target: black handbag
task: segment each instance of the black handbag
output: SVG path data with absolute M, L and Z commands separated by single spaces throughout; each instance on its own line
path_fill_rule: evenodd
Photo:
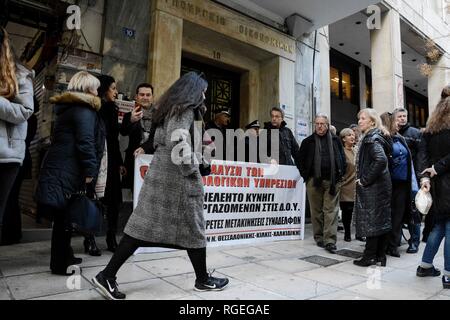
M 96 235 L 100 233 L 102 229 L 103 221 L 103 206 L 101 202 L 97 199 L 90 199 L 86 194 L 86 192 L 81 192 L 72 195 L 69 202 L 69 223 L 74 231 L 80 233 L 84 235 Z

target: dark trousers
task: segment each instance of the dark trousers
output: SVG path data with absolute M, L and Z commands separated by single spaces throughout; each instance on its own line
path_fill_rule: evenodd
M 341 202 L 340 205 L 342 213 L 342 220 L 344 227 L 345 233 L 345 237 L 351 237 L 351 227 L 352 217 L 354 206 L 354 202 Z
M 17 176 L 20 168 L 20 164 L 16 163 L 8 163 L 4 164 L 0 164 L 0 226 L 2 223 L 4 214 L 9 196 Z
M 117 232 L 118 225 L 119 211 L 119 206 L 121 205 L 115 204 L 108 204 L 110 203 L 106 204 L 106 213 L 107 225 L 108 229 L 107 231 L 109 235 L 115 235 Z
M 393 182 L 393 192 L 391 213 L 392 225 L 392 231 L 390 232 L 389 239 L 388 248 L 395 250 L 400 246 L 401 241 L 403 224 L 405 219 L 405 215 L 411 210 L 410 203 L 410 195 L 408 194 L 410 191 L 410 182 Z
M 364 253 L 364 256 L 369 259 L 380 258 L 386 257 L 385 256 L 385 254 L 388 242 L 389 233 L 387 233 L 382 235 L 374 237 L 367 237 L 366 240 L 366 245 Z
M 425 217 L 424 222 L 423 239 L 425 243 L 429 235 L 433 229 L 434 225 L 434 221 L 432 212 L 429 212 Z
M 103 272 L 106 278 L 115 278 L 120 268 L 137 249 L 141 247 L 162 247 L 181 250 L 186 250 L 193 266 L 198 281 L 205 281 L 208 277 L 206 262 L 206 248 L 194 249 L 183 248 L 181 247 L 163 244 L 150 243 L 133 238 L 125 234 L 122 239 L 112 258 Z
M 1 245 L 10 245 L 14 244 L 19 243 L 22 237 L 22 224 L 21 211 L 19 203 L 20 192 L 24 178 L 24 174 L 23 167 L 21 167 L 15 180 L 8 198 L 6 207 L 3 218 L 3 222 L 1 236 Z
M 50 269 L 53 271 L 62 272 L 66 272 L 68 267 L 73 264 L 74 255 L 73 250 L 71 246 L 71 242 L 72 232 L 67 218 L 68 212 L 65 210 L 61 210 L 54 208 L 50 207 L 46 207 L 45 210 L 50 210 L 53 216 L 53 228 L 51 244 L 51 254 Z

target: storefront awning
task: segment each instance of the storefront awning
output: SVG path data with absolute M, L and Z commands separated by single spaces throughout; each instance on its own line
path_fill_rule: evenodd
M 310 23 L 305 23 L 305 26 L 302 31 L 305 32 L 309 32 L 343 19 L 357 12 L 366 9 L 368 6 L 382 2 L 379 0 L 279 0 L 275 1 L 271 0 L 249 0 L 260 7 L 273 13 L 285 19 L 295 14 Z

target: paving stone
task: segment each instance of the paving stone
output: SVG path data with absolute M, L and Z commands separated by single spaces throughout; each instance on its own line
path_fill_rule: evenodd
M 271 260 L 261 261 L 257 262 L 257 264 L 272 268 L 272 269 L 288 273 L 295 273 L 315 269 L 319 268 L 316 264 L 308 263 L 310 262 L 303 261 L 295 257 L 296 258 L 291 258 Z
M 360 276 L 327 268 L 320 268 L 312 270 L 303 272 L 295 273 L 295 275 L 301 277 L 322 283 L 328 285 L 340 288 L 346 288 L 358 284 L 362 283 L 367 281 L 367 278 Z
M 64 300 L 71 301 L 77 300 L 81 301 L 94 300 L 107 300 L 95 289 L 91 289 L 89 290 L 85 290 L 66 293 L 61 294 L 42 297 L 38 298 L 30 299 L 31 300 L 56 300 L 60 301 Z
M 158 260 L 154 260 L 146 262 L 140 262 L 136 264 L 142 268 L 159 277 L 165 277 L 175 275 L 183 274 L 192 272 L 193 268 L 189 260 L 182 258 L 177 257 L 175 258 L 171 258 Z
M 242 283 L 239 285 L 235 285 L 233 281 L 231 281 L 228 287 L 222 291 L 216 292 L 198 292 L 195 294 L 206 300 L 287 300 L 291 298 L 281 295 L 273 291 L 267 290 L 266 289 L 249 284 Z
M 326 285 L 319 282 L 310 280 L 292 275 L 282 278 L 270 275 L 255 281 L 251 284 L 289 298 L 299 300 L 307 299 L 339 290 L 338 288 Z
M 248 263 L 248 264 L 231 267 L 221 268 L 220 272 L 225 275 L 239 280 L 243 282 L 249 283 L 253 283 L 259 279 L 263 279 L 267 277 L 275 276 L 281 278 L 288 277 L 290 274 L 276 270 L 269 267 L 253 263 Z
M 7 285 L 4 279 L 0 279 L 0 300 L 11 300 L 11 297 L 8 290 Z
M 408 271 L 404 270 L 395 270 L 382 276 L 382 280 L 390 283 L 394 285 L 397 284 L 405 285 L 415 289 L 423 291 L 432 294 L 438 294 L 442 289 L 442 282 L 441 277 L 436 277 L 432 278 L 428 277 L 425 278 L 417 277 L 415 272 Z
M 341 290 L 339 291 L 334 292 L 327 294 L 318 296 L 311 299 L 312 300 L 325 300 L 329 301 L 344 300 L 353 300 L 358 301 L 373 300 L 375 299 L 371 298 L 358 294 L 357 293 L 345 290 Z
M 259 260 L 264 260 L 282 258 L 282 255 L 271 251 L 262 249 L 255 247 L 246 247 L 244 248 L 235 249 L 229 250 L 223 250 L 224 253 L 246 260 L 250 262 L 256 261 Z
M 48 272 L 50 269 L 49 265 L 50 261 L 49 258 L 41 258 L 39 259 L 32 256 L 22 257 L 19 256 L 5 260 L 0 260 L 0 269 L 4 277 L 23 275 L 30 274 Z
M 91 284 L 81 277 L 80 284 L 80 290 L 73 290 L 67 287 L 67 282 L 69 281 L 69 277 L 52 275 L 49 273 L 39 273 L 37 274 L 9 277 L 5 279 L 5 280 L 9 287 L 14 298 L 18 300 L 35 298 L 40 297 L 83 290 L 90 289 L 92 288 Z
M 435 295 L 418 290 L 412 290 L 410 286 L 404 284 L 396 283 L 392 283 L 381 281 L 380 285 L 380 289 L 376 289 L 376 286 L 370 287 L 366 283 L 347 288 L 347 290 L 353 292 L 376 299 L 381 300 L 425 300 Z
M 442 295 L 438 295 L 436 296 L 435 296 L 429 299 L 430 300 L 450 300 L 450 296 Z
M 139 281 L 152 279 L 156 278 L 156 276 L 134 264 L 127 263 L 122 266 L 119 271 L 117 275 L 117 283 L 122 284 Z M 103 267 L 93 267 L 89 268 L 82 268 L 82 275 L 87 281 L 91 281 L 93 277 L 97 275 L 101 271 L 105 268 Z
M 143 281 L 125 284 L 120 287 L 121 292 L 125 293 L 127 296 L 127 300 L 174 300 L 178 299 L 183 298 L 193 293 L 194 292 L 186 292 L 182 290 L 167 282 L 160 279 L 153 279 L 149 280 Z

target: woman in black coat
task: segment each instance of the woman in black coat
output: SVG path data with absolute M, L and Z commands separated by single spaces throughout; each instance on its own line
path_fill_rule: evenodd
M 380 117 L 374 109 L 364 109 L 359 114 L 359 126 L 364 135 L 360 142 L 357 160 L 356 193 L 354 213 L 356 224 L 356 233 L 362 237 L 366 237 L 366 247 L 362 259 L 353 261 L 355 265 L 366 267 L 377 264 L 379 261 L 383 267 L 386 265 L 386 257 L 385 252 L 388 239 L 388 235 L 391 230 L 391 207 L 392 185 L 388 163 L 388 158 L 391 153 L 392 146 L 389 137 L 389 132 L 382 126 Z
M 444 264 L 445 268 L 442 280 L 444 289 L 450 289 L 450 177 L 450 84 L 442 91 L 442 98 L 429 120 L 426 129 L 419 146 L 418 160 L 420 173 L 422 171 L 421 182 L 422 188 L 431 192 L 433 203 L 431 210 L 434 226 L 427 240 L 427 244 L 423 254 L 421 265 L 417 268 L 417 276 L 422 277 L 433 276 L 431 277 L 440 276 L 440 271 L 433 266 L 434 257 L 438 251 L 442 241 L 445 237 L 444 250 Z
M 97 89 L 100 85 L 98 79 L 86 72 L 78 72 L 70 81 L 67 92 L 59 96 L 53 97 L 50 101 L 56 104 L 55 108 L 56 118 L 51 146 L 44 160 L 39 177 L 36 195 L 36 202 L 51 212 L 54 220 L 51 247 L 51 258 L 50 267 L 53 274 L 67 275 L 67 268 L 72 265 L 81 263 L 81 259 L 75 258 L 71 246 L 71 227 L 68 223 L 68 207 L 71 196 L 86 189 L 86 185 L 92 183 L 98 175 L 105 144 L 105 131 L 103 123 L 97 112 L 101 109 L 101 102 L 97 95 Z
M 114 252 L 117 247 L 117 243 L 116 236 L 118 224 L 119 210 L 122 203 L 122 198 L 121 175 L 126 175 L 126 170 L 124 166 L 119 143 L 119 135 L 120 127 L 118 121 L 118 108 L 115 102 L 118 94 L 115 79 L 107 75 L 103 75 L 99 77 L 101 85 L 99 89 L 99 96 L 102 100 L 102 106 L 100 114 L 106 126 L 107 140 L 108 167 L 105 196 L 102 201 L 106 207 L 106 216 L 108 223 L 108 227 L 106 239 L 108 250 Z M 92 253 L 97 253 L 97 249 L 94 242 L 91 249 Z
M 399 127 L 393 115 L 389 113 L 383 113 L 381 117 L 383 125 L 389 130 L 392 139 L 393 147 L 392 155 L 390 163 L 390 171 L 392 183 L 392 207 L 391 211 L 392 227 L 389 237 L 388 247 L 386 253 L 394 257 L 401 257 L 398 248 L 401 243 L 403 224 L 410 224 L 411 217 L 412 189 L 412 184 L 413 174 L 413 170 L 412 155 L 404 137 L 398 133 Z

